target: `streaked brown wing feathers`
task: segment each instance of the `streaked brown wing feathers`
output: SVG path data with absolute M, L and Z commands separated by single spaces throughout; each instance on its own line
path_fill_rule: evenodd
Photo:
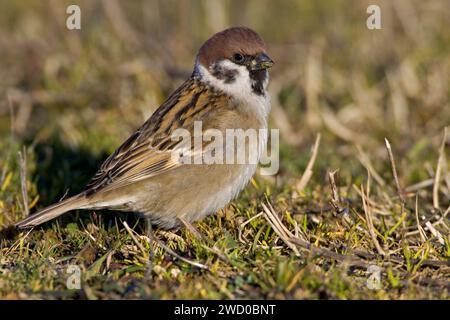
M 174 168 L 182 164 L 171 158 L 171 150 L 178 142 L 171 140 L 171 133 L 178 128 L 184 128 L 191 131 L 193 127 L 193 122 L 201 119 L 209 112 L 218 108 L 220 104 L 218 101 L 225 98 L 221 93 L 212 92 L 210 88 L 201 83 L 196 78 L 191 78 L 179 87 L 154 113 L 149 119 L 114 152 L 102 165 L 99 170 L 86 187 L 87 195 L 103 189 L 107 190 L 123 186 L 161 173 Z

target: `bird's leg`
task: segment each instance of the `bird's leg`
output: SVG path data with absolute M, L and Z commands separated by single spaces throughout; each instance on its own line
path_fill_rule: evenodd
M 202 235 L 190 222 L 183 218 L 178 218 L 180 221 L 185 227 L 188 230 L 192 233 L 197 240 L 204 240 L 204 238 Z
M 213 252 L 215 254 L 222 260 L 227 263 L 231 263 L 230 261 L 221 250 L 216 247 L 211 239 L 202 235 L 191 223 L 183 218 L 178 218 L 183 225 L 194 235 L 197 240 L 201 240 L 205 241 L 208 245 L 202 244 L 202 247 L 209 251 Z
M 145 277 L 146 279 L 150 279 L 153 267 L 154 252 L 153 247 L 154 239 L 154 235 L 152 226 L 151 221 L 150 219 L 146 219 L 147 225 L 147 238 L 148 236 L 150 246 L 149 257 L 147 264 L 147 269 L 145 273 Z

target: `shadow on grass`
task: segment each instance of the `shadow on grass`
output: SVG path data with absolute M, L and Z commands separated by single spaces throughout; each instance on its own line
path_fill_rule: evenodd
M 86 185 L 97 171 L 109 154 L 103 153 L 99 155 L 95 155 L 87 149 L 79 148 L 72 148 L 64 144 L 56 135 L 44 143 L 35 144 L 34 150 L 36 167 L 32 177 L 33 181 L 36 181 L 39 195 L 39 202 L 36 209 L 32 209 L 32 214 L 54 203 L 83 191 Z M 135 214 L 116 211 L 104 210 L 96 210 L 94 215 L 92 210 L 75 210 L 58 218 L 58 220 L 62 226 L 72 223 L 79 223 L 80 219 L 84 221 L 92 219 L 98 224 L 101 218 L 102 225 L 109 226 L 115 223 L 115 218 L 119 218 L 127 221 L 130 226 L 135 225 L 138 218 Z M 41 225 L 46 227 L 50 225 L 53 220 Z
M 53 138 L 43 143 L 36 144 L 34 148 L 36 166 L 34 173 L 33 180 L 36 181 L 40 197 L 39 204 L 43 207 L 59 201 L 64 197 L 72 196 L 84 190 L 85 186 L 96 172 L 102 163 L 108 157 L 107 153 L 97 156 L 88 150 L 81 148 L 72 148 L 64 144 L 58 137 L 54 136 Z

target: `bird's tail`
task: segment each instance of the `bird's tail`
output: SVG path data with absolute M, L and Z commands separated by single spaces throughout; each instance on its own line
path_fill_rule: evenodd
M 30 216 L 15 224 L 16 228 L 26 228 L 33 227 L 55 218 L 71 210 L 78 209 L 88 204 L 88 201 L 84 194 L 79 194 L 58 203 L 52 205 L 44 209 L 37 213 Z

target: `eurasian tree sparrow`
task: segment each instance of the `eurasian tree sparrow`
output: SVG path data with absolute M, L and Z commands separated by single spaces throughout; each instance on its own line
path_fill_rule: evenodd
M 238 195 L 255 173 L 257 163 L 229 164 L 187 164 L 173 156 L 176 150 L 182 150 L 179 142 L 171 138 L 175 130 L 184 129 L 193 134 L 195 121 L 202 121 L 202 130 L 215 129 L 223 133 L 228 129 L 262 129 L 266 134 L 258 137 L 257 160 L 261 156 L 267 141 L 267 123 L 270 106 L 270 100 L 267 88 L 269 77 L 267 69 L 273 65 L 273 61 L 267 56 L 264 42 L 256 32 L 246 27 L 232 27 L 214 35 L 202 45 L 197 56 L 193 73 L 153 114 L 145 123 L 122 144 L 102 165 L 97 173 L 88 184 L 83 192 L 46 208 L 17 223 L 16 227 L 23 228 L 35 226 L 75 209 L 108 209 L 135 212 L 139 213 L 156 225 L 163 228 L 172 228 L 180 225 L 180 221 L 193 222 L 217 211 L 225 206 Z

